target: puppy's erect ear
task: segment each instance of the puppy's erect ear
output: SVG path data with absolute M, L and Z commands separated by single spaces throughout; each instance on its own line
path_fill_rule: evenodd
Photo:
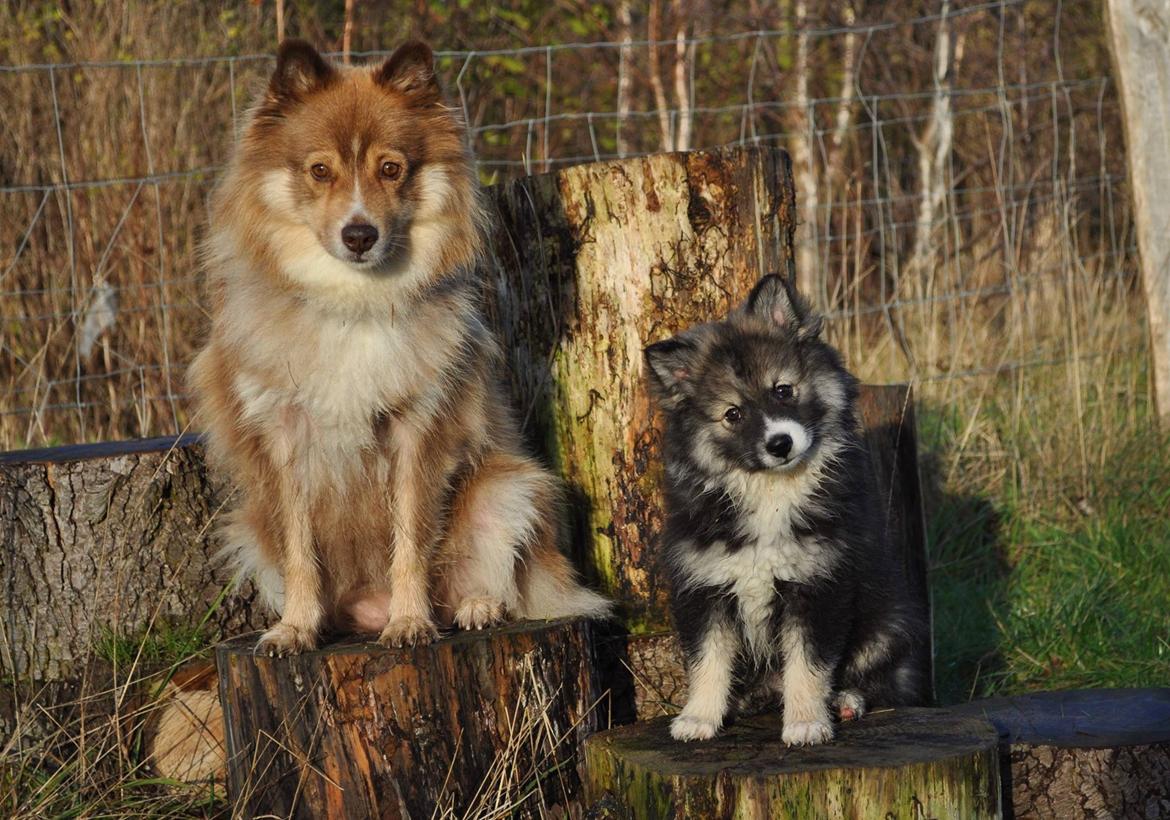
M 435 74 L 433 53 L 429 45 L 419 40 L 411 40 L 401 45 L 374 73 L 374 80 L 382 86 L 396 90 L 406 95 L 417 105 L 428 105 L 438 102 L 441 98 L 441 91 Z
M 744 312 L 772 322 L 782 327 L 795 330 L 799 338 L 804 339 L 816 337 L 821 332 L 823 325 L 823 318 L 811 310 L 805 300 L 796 290 L 790 281 L 776 274 L 769 274 L 761 279 L 753 289 L 743 307 Z
M 693 339 L 680 335 L 651 345 L 645 348 L 644 353 L 651 378 L 650 382 L 653 392 L 666 407 L 672 407 L 680 401 L 686 393 L 694 376 L 694 365 L 698 355 L 698 348 Z
M 337 72 L 317 51 L 314 47 L 304 40 L 292 39 L 282 42 L 278 51 L 276 67 L 269 81 L 268 93 L 271 101 L 278 103 L 288 102 L 302 98 L 310 92 L 325 87 L 336 77 Z

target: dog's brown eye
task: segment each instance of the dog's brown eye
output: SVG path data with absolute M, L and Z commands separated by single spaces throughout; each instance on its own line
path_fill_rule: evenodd
M 399 163 L 391 161 L 387 161 L 382 163 L 380 171 L 382 177 L 391 180 L 398 178 L 401 173 L 402 167 Z
M 724 412 L 724 419 L 730 423 L 735 424 L 742 420 L 742 414 L 741 409 L 735 406 L 731 406 Z
M 310 168 L 310 173 L 313 178 L 318 181 L 324 181 L 328 179 L 330 175 L 329 167 L 322 163 L 315 163 Z
M 777 398 L 784 400 L 793 398 L 795 394 L 793 386 L 789 384 L 778 384 L 774 386 L 774 393 Z

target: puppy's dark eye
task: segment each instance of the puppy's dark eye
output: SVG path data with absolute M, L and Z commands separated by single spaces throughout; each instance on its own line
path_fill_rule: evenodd
M 313 178 L 318 181 L 324 181 L 329 179 L 330 173 L 328 166 L 322 163 L 315 163 L 310 168 L 310 173 Z
M 789 384 L 776 384 L 774 387 L 774 394 L 778 399 L 785 400 L 793 398 L 795 394 L 795 391 L 793 386 Z
M 402 169 L 401 164 L 393 161 L 387 161 L 382 163 L 380 169 L 380 173 L 383 178 L 390 180 L 396 179 L 400 176 Z
M 730 406 L 725 412 L 723 418 L 731 424 L 738 424 L 742 419 L 742 414 L 741 409 L 735 406 Z

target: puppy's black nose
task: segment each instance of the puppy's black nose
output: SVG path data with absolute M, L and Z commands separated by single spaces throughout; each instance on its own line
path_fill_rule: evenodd
M 793 441 L 790 435 L 786 434 L 778 434 L 768 439 L 765 446 L 766 451 L 773 456 L 779 458 L 785 458 L 790 452 L 792 447 Z
M 341 233 L 342 241 L 348 249 L 358 254 L 368 251 L 376 242 L 378 238 L 378 230 L 372 225 L 360 223 L 353 223 L 343 227 Z

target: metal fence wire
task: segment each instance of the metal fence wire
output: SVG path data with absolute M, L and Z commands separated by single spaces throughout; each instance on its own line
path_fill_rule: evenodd
M 1146 345 L 1139 301 L 1118 99 L 1106 70 L 1070 77 L 1060 59 L 1060 11 L 1038 29 L 1020 0 L 954 7 L 944 0 L 935 13 L 910 19 L 793 30 L 759 30 L 652 41 L 634 39 L 438 53 L 438 65 L 451 101 L 463 110 L 483 183 L 578 164 L 663 151 L 762 142 L 784 146 L 792 154 L 798 192 L 800 284 L 829 318 L 831 336 L 863 379 L 914 380 L 963 407 L 974 407 L 990 384 L 1022 391 L 1021 372 L 1032 373 L 1027 392 L 1055 405 L 1114 402 L 1120 394 L 1144 395 Z M 0 66 L 0 106 L 8 133 L 0 151 L 0 448 L 179 432 L 188 425 L 183 373 L 206 328 L 197 257 L 207 197 L 252 94 L 272 67 L 270 55 Z M 887 56 L 912 42 L 925 52 L 924 73 L 899 75 Z

